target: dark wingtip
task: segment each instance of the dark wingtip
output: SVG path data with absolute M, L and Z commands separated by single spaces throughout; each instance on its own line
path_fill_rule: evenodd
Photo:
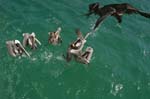
M 96 23 L 94 27 L 93 26 L 93 31 L 95 31 L 98 26 Z
M 138 11 L 139 14 L 147 18 L 150 18 L 150 13 L 146 13 L 144 12 Z

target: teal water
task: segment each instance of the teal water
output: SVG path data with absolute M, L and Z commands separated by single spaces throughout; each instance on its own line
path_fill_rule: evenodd
M 97 18 L 98 17 L 93 16 L 88 19 L 80 15 L 87 12 L 89 3 L 96 2 L 97 0 L 26 0 L 0 0 L 0 70 L 0 99 L 134 99 L 150 99 L 150 20 L 140 16 L 139 15 L 123 16 L 123 23 L 118 26 L 115 19 L 111 17 L 106 20 L 96 32 L 96 33 L 88 38 L 85 46 L 92 46 L 94 49 L 94 54 L 90 64 L 88 65 L 81 64 L 74 61 L 68 63 L 61 57 L 66 51 L 67 47 L 70 42 L 76 39 L 74 29 L 80 28 L 83 33 L 89 32 Z M 23 41 L 22 32 L 32 32 L 34 31 L 42 44 L 38 49 L 33 51 L 29 49 L 27 49 L 31 55 L 31 58 L 21 57 L 23 58 L 13 58 L 8 54 L 5 43 L 8 40 L 19 39 L 17 40 Z M 114 3 L 118 3 L 127 2 L 140 9 L 147 12 L 150 12 L 149 0 L 99 0 L 103 6 L 104 5 Z M 58 26 L 62 27 L 62 32 L 61 34 L 63 41 L 62 45 L 58 46 L 52 46 L 47 44 L 48 32 L 56 30 Z

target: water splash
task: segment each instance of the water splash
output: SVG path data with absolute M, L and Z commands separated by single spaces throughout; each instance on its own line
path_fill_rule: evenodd
M 111 85 L 112 88 L 110 92 L 112 94 L 115 96 L 123 89 L 123 84 L 115 84 L 113 81 Z
M 44 51 L 46 52 L 42 53 L 40 57 L 42 61 L 46 61 L 43 63 L 47 63 L 50 62 L 51 58 L 52 60 L 53 54 L 54 53 L 50 52 Z

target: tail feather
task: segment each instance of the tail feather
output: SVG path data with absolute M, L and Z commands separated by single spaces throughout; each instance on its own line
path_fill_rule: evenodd
M 146 13 L 144 12 L 138 11 L 139 14 L 147 18 L 150 18 L 150 13 Z

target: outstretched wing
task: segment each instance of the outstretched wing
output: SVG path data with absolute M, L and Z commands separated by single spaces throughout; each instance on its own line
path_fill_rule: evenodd
M 109 16 L 110 15 L 105 15 L 103 16 L 98 18 L 98 20 L 97 20 L 93 29 L 94 30 L 97 28 L 100 23 L 102 23 L 103 20 Z
M 129 14 L 134 14 L 132 13 L 141 14 L 139 15 L 143 16 L 147 18 L 150 18 L 150 13 L 143 12 L 139 10 L 128 4 L 126 4 L 127 8 L 126 13 Z
M 103 15 L 99 18 L 98 19 L 95 24 L 95 25 L 93 29 L 94 31 L 98 26 L 99 24 L 103 22 L 103 20 L 107 18 L 109 16 L 116 12 L 117 11 L 113 8 L 111 7 L 107 10 L 110 10 L 105 14 Z

